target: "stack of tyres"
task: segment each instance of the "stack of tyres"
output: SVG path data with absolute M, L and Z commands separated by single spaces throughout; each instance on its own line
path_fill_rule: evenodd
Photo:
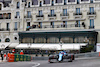
M 31 56 L 23 55 L 18 54 L 14 54 L 15 56 L 14 60 L 15 62 L 20 61 L 31 61 Z
M 26 61 L 29 61 L 29 56 L 26 55 Z
M 27 60 L 25 61 L 31 61 L 31 56 L 26 56 Z
M 14 54 L 10 54 L 9 52 L 7 60 L 9 62 L 14 62 L 14 58 L 15 58 Z
M 24 61 L 24 55 L 19 55 L 19 61 Z
M 27 61 L 26 55 L 24 55 L 24 61 Z
M 15 56 L 14 60 L 15 62 L 20 61 L 20 58 L 19 54 L 14 54 Z

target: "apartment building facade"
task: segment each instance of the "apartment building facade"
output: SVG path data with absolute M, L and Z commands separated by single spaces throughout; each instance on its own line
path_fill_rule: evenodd
M 4 46 L 6 47 L 8 46 L 11 48 L 17 48 L 15 47 L 22 49 L 26 45 L 23 45 L 24 44 L 31 44 L 30 46 L 26 46 L 25 48 L 31 47 L 29 48 L 33 49 L 35 48 L 31 46 L 41 45 L 48 44 L 48 45 L 53 44 L 58 44 L 61 42 L 66 45 L 69 44 L 76 44 L 80 45 L 82 43 L 87 43 L 91 45 L 95 45 L 100 42 L 100 25 L 99 21 L 100 11 L 100 1 L 98 0 L 7 0 L 0 2 L 0 37 L 1 49 L 3 45 Z M 7 46 L 4 45 L 6 42 Z M 22 45 L 24 46 L 22 48 Z

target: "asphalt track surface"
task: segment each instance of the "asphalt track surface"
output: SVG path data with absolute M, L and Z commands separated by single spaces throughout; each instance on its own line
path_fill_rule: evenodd
M 10 63 L 6 62 L 0 63 L 0 67 L 100 67 L 100 58 L 94 58 L 92 59 L 88 59 L 74 60 L 73 62 L 69 62 L 55 63 L 50 63 L 46 60 L 42 60 L 34 61 L 36 60 L 29 62 L 16 62 Z

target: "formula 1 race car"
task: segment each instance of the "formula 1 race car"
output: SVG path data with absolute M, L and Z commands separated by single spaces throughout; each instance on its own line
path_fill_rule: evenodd
M 60 62 L 64 61 L 73 62 L 71 61 L 75 60 L 74 54 L 69 54 L 62 56 L 62 60 L 60 61 L 58 61 L 59 55 L 60 54 L 55 54 L 57 55 L 50 55 L 49 58 L 48 62 L 51 63 L 56 62 Z

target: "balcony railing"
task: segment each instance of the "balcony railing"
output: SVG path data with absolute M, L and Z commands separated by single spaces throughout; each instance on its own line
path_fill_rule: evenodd
M 62 24 L 60 25 L 42 25 L 41 27 L 37 25 L 33 25 L 28 28 L 26 28 L 27 31 L 31 29 L 84 29 L 85 27 L 81 24 L 76 24 L 78 25 L 73 24 L 65 25 L 66 24 Z
M 66 14 L 60 14 L 62 20 L 64 20 L 68 19 L 69 15 L 68 13 Z
M 0 29 L 0 31 L 10 31 L 9 27 L 8 29 L 1 28 L 3 29 Z
M 79 21 L 81 17 L 82 19 L 82 13 L 75 13 L 73 14 L 75 19 L 79 19 Z
M 0 14 L 0 19 L 11 19 L 11 13 L 7 13 L 7 15 L 5 12 L 4 14 Z
M 96 17 L 96 12 L 87 12 L 88 18 L 91 19 L 95 19 Z
M 0 17 L 0 19 L 11 19 L 11 17 Z
M 69 16 L 68 12 L 67 14 L 60 14 L 60 16 Z
M 32 15 L 26 15 L 28 16 L 24 16 L 24 18 L 32 18 Z
M 51 14 L 49 15 L 47 16 L 49 17 L 56 17 L 56 14 Z
M 89 26 L 89 29 L 94 29 L 96 27 L 94 26 Z
M 20 16 L 15 16 L 15 18 L 20 18 Z
M 74 13 L 74 15 L 82 15 L 82 13 Z
M 14 31 L 19 30 L 16 28 L 14 28 Z
M 44 17 L 44 15 L 36 15 L 36 17 Z
M 37 22 L 38 21 L 43 21 L 44 15 L 36 15 Z
M 87 15 L 96 15 L 96 12 L 87 12 Z

